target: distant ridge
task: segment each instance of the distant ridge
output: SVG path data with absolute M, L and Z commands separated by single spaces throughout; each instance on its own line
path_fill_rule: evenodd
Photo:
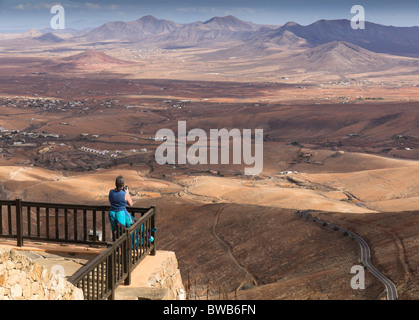
M 39 37 L 43 35 L 43 33 L 36 29 L 30 28 L 32 29 L 30 29 L 21 35 L 23 36 L 21 37 L 26 37 L 30 38 Z
M 367 22 L 365 24 L 365 29 L 352 29 L 350 20 L 341 19 L 343 20 L 320 20 L 307 26 L 300 25 L 294 22 L 290 22 L 277 29 L 266 32 L 263 36 L 259 37 L 259 42 L 265 42 L 274 41 L 285 33 L 291 33 L 298 37 L 306 40 L 308 44 L 313 47 L 334 41 L 343 41 L 351 43 L 373 52 L 385 53 L 408 56 L 419 57 L 419 27 L 398 27 L 388 26 Z
M 308 49 L 301 53 L 296 54 L 285 60 L 283 64 L 283 68 L 302 68 L 309 72 L 314 72 L 318 71 L 334 73 L 353 73 L 383 70 L 408 64 L 405 58 L 390 58 L 386 55 L 380 53 L 376 53 L 362 48 L 351 43 L 343 41 L 333 41 L 314 48 Z M 411 62 L 413 66 L 415 62 Z M 418 66 L 416 61 L 416 68 Z
M 131 63 L 129 62 L 112 57 L 102 52 L 97 50 L 92 49 L 69 57 L 62 59 L 65 61 L 73 64 L 77 66 L 108 65 L 127 65 Z
M 106 23 L 99 27 L 92 30 L 83 36 L 86 40 L 94 41 L 107 40 L 112 40 L 116 39 L 121 40 L 127 40 L 134 41 L 142 39 L 152 35 L 165 34 L 169 33 L 174 30 L 180 25 L 174 22 L 158 19 L 150 15 L 148 15 L 131 22 L 125 22 L 119 21 Z
M 291 48 L 296 48 L 300 47 L 307 46 L 307 40 L 299 37 L 297 36 L 293 33 L 289 31 L 286 31 L 274 39 L 274 41 L 270 41 L 270 42 L 280 46 L 280 47 Z
M 203 25 L 210 26 L 213 28 L 234 31 L 254 31 L 260 28 L 260 26 L 258 26 L 250 22 L 246 22 L 239 19 L 231 15 L 223 17 L 214 17 L 204 22 L 203 21 Z
M 62 34 L 75 34 L 79 31 L 73 28 L 58 29 L 54 29 L 50 27 L 47 28 L 44 28 L 39 31 L 43 34 L 47 33 Z
M 57 36 L 52 33 L 47 33 L 33 39 L 44 42 L 57 43 L 63 42 L 65 41 L 61 38 Z

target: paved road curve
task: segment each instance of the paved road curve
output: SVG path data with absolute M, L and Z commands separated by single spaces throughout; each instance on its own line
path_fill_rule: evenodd
M 332 228 L 338 228 L 341 232 L 346 232 L 356 240 L 359 244 L 361 248 L 361 260 L 364 266 L 366 266 L 369 271 L 379 280 L 383 283 L 386 289 L 387 293 L 387 300 L 397 300 L 398 298 L 397 291 L 396 287 L 392 281 L 390 280 L 374 267 L 371 261 L 371 254 L 370 249 L 366 241 L 362 238 L 356 234 L 346 229 L 316 218 L 309 215 L 308 211 L 302 211 L 301 215 L 314 221 L 322 224 L 326 223 Z

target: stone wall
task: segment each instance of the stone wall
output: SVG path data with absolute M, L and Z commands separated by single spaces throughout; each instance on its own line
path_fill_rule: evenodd
M 131 284 L 128 286 L 120 285 L 116 291 L 116 300 L 122 300 L 185 300 L 185 291 L 182 280 L 180 271 L 178 268 L 178 262 L 174 252 L 157 250 L 155 256 L 148 255 L 144 259 L 134 270 L 131 275 Z
M 83 294 L 82 290 L 77 288 L 57 274 L 53 274 L 45 268 L 33 262 L 21 252 L 12 249 L 0 248 L 0 300 L 83 300 Z
M 178 268 L 178 262 L 176 256 L 174 252 L 166 251 L 159 251 L 166 259 L 162 259 L 160 265 L 151 272 L 148 279 L 148 286 L 155 288 L 168 288 L 168 293 L 167 300 L 185 300 L 185 291 L 182 280 L 180 272 Z

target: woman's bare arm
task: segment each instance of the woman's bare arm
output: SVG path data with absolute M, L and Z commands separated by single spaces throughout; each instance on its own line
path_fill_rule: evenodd
M 127 188 L 125 192 L 125 200 L 126 200 L 128 205 L 131 206 L 133 206 L 133 202 L 129 193 L 129 191 Z

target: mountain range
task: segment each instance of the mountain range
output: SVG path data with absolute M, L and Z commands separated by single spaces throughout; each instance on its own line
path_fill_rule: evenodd
M 257 35 L 259 42 L 277 42 L 286 32 L 306 41 L 312 47 L 335 41 L 343 41 L 351 43 L 368 50 L 375 52 L 417 57 L 419 56 L 419 27 L 398 27 L 388 26 L 367 22 L 365 24 L 365 29 L 352 29 L 350 20 L 321 20 L 307 26 L 302 26 L 294 22 L 290 22 L 277 29 L 265 32 L 262 36 Z
M 99 27 L 79 36 L 81 38 L 88 41 L 119 40 L 132 41 L 143 41 L 150 38 L 157 42 L 167 42 L 182 41 L 190 43 L 195 43 L 203 41 L 226 40 L 236 39 L 241 40 L 263 27 L 263 26 L 240 20 L 232 16 L 220 17 L 216 17 L 204 22 L 195 22 L 187 24 L 181 24 L 171 21 L 158 19 L 150 15 L 131 22 L 125 22 L 119 21 L 106 23 Z
M 316 72 L 320 71 L 337 74 L 375 72 L 405 67 L 405 72 L 419 72 L 419 38 L 419 27 L 399 27 L 387 26 L 366 22 L 365 29 L 353 30 L 349 20 L 321 20 L 306 26 L 291 21 L 281 26 L 261 25 L 239 19 L 231 15 L 224 17 L 215 17 L 206 21 L 182 24 L 167 20 L 158 19 L 152 16 L 146 16 L 131 22 L 108 22 L 94 29 L 72 33 L 72 37 L 61 38 L 52 33 L 41 33 L 36 30 L 30 30 L 22 35 L 30 39 L 51 44 L 79 43 L 83 46 L 97 43 L 120 42 L 128 45 L 137 44 L 148 47 L 170 48 L 199 47 L 206 49 L 196 54 L 195 58 L 202 61 L 227 61 L 231 59 L 244 58 L 249 69 L 268 65 L 279 72 L 285 71 L 300 72 Z M 59 62 L 59 68 L 98 68 L 129 64 L 133 62 L 118 60 L 99 51 L 91 50 L 65 59 Z M 245 67 L 246 63 L 240 66 Z
M 37 37 L 34 37 L 34 39 L 39 41 L 53 43 L 60 43 L 65 41 L 61 38 L 52 33 L 46 33 L 42 35 Z
M 391 56 L 367 50 L 351 43 L 343 41 L 332 41 L 306 50 L 302 52 L 291 55 L 281 61 L 280 70 L 303 69 L 307 72 L 314 72 L 319 71 L 338 74 L 343 73 L 358 73 L 387 70 L 392 68 L 407 67 L 418 69 L 419 63 L 418 59 L 408 59 L 403 57 Z
M 197 22 L 182 24 L 171 21 L 159 19 L 149 15 L 131 22 L 125 22 L 119 21 L 106 23 L 92 30 L 76 35 L 77 39 L 87 41 L 119 40 L 124 41 L 143 42 L 161 45 L 199 45 L 233 40 L 256 46 L 275 46 L 287 48 L 304 47 L 314 47 L 335 41 L 342 41 L 353 44 L 373 52 L 413 57 L 419 57 L 419 27 L 395 27 L 366 22 L 365 29 L 352 29 L 350 21 L 345 19 L 337 20 L 320 20 L 305 27 L 294 22 L 289 22 L 282 26 L 262 25 L 240 20 L 234 16 L 216 17 L 204 22 Z
M 177 23 L 170 21 L 158 19 L 152 16 L 145 16 L 140 19 L 130 22 L 115 21 L 106 23 L 80 36 L 87 41 L 99 41 L 113 39 L 122 40 L 137 41 L 153 35 L 162 35 L 167 34 L 179 28 L 181 25 Z

